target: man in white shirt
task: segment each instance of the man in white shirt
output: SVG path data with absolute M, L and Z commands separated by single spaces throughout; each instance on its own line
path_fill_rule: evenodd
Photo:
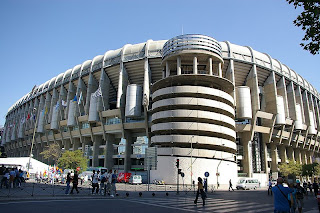
M 106 177 L 107 183 L 107 188 L 106 186 L 108 194 L 110 194 L 112 195 L 109 196 L 115 196 L 112 194 L 111 193 L 111 189 L 112 177 L 112 170 L 110 169 Z
M 93 195 L 95 190 L 96 190 L 96 194 L 98 194 L 99 190 L 99 182 L 98 184 L 99 178 L 99 172 L 98 170 L 96 174 L 94 169 L 93 171 L 92 180 L 92 193 Z

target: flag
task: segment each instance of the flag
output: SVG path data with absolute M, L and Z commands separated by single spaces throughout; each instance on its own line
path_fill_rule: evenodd
M 63 107 L 67 107 L 67 102 L 63 100 L 62 101 L 62 105 Z
M 46 107 L 45 110 L 45 115 L 46 115 L 48 111 L 48 107 Z
M 78 106 L 79 105 L 81 104 L 83 96 L 82 98 L 82 91 L 81 91 L 78 102 Z
M 30 118 L 30 113 L 28 113 L 26 121 L 27 119 L 27 122 Z
M 93 93 L 93 97 L 96 98 L 97 97 L 101 97 L 102 95 L 101 88 L 99 85 L 99 88 Z
M 73 101 L 76 102 L 77 102 L 77 95 L 75 95 Z
M 21 121 L 21 124 L 25 123 L 25 119 L 26 118 L 22 117 L 20 123 Z

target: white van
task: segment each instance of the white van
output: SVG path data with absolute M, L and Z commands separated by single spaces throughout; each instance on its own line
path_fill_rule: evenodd
M 247 189 L 256 189 L 260 187 L 260 183 L 259 183 L 258 179 L 250 178 L 241 178 L 237 184 L 236 187 L 237 190 L 242 189 L 246 190 Z
M 142 176 L 140 175 L 132 175 L 129 180 L 129 183 L 132 184 L 142 184 Z

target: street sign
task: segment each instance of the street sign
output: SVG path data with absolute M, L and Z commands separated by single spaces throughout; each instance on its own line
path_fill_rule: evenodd
M 185 175 L 182 171 L 181 174 L 182 179 Z
M 144 170 L 149 170 L 147 169 L 156 170 L 157 168 L 157 148 L 155 147 L 147 147 L 145 153 L 146 153 L 145 156 Z
M 206 172 L 204 173 L 205 177 L 209 177 L 209 172 Z
M 79 171 L 80 171 L 80 167 L 77 167 L 76 170 Z

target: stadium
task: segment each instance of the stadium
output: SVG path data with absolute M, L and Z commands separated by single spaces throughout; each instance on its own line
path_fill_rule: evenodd
M 34 158 L 50 164 L 40 153 L 51 143 L 58 143 L 63 150 L 82 150 L 89 161 L 89 166 L 110 168 L 123 172 L 134 172 L 145 176 L 150 169 L 150 179 L 163 180 L 167 183 L 176 183 L 178 177 L 181 182 L 189 184 L 196 180 L 198 176 L 203 177 L 205 172 L 209 173 L 208 182 L 227 185 L 230 178 L 235 182 L 240 177 L 257 177 L 263 186 L 270 177 L 276 178 L 279 172 L 278 165 L 291 159 L 302 164 L 312 163 L 319 153 L 319 94 L 314 87 L 293 70 L 267 54 L 256 51 L 250 47 L 233 44 L 227 41 L 220 42 L 209 36 L 192 34 L 178 36 L 168 40 L 150 41 L 138 44 L 128 44 L 119 49 L 106 52 L 82 63 L 35 87 L 18 101 L 8 110 L 2 142 L 8 157 L 25 157 L 30 155 L 31 145 Z M 177 162 L 183 175 L 177 175 Z

